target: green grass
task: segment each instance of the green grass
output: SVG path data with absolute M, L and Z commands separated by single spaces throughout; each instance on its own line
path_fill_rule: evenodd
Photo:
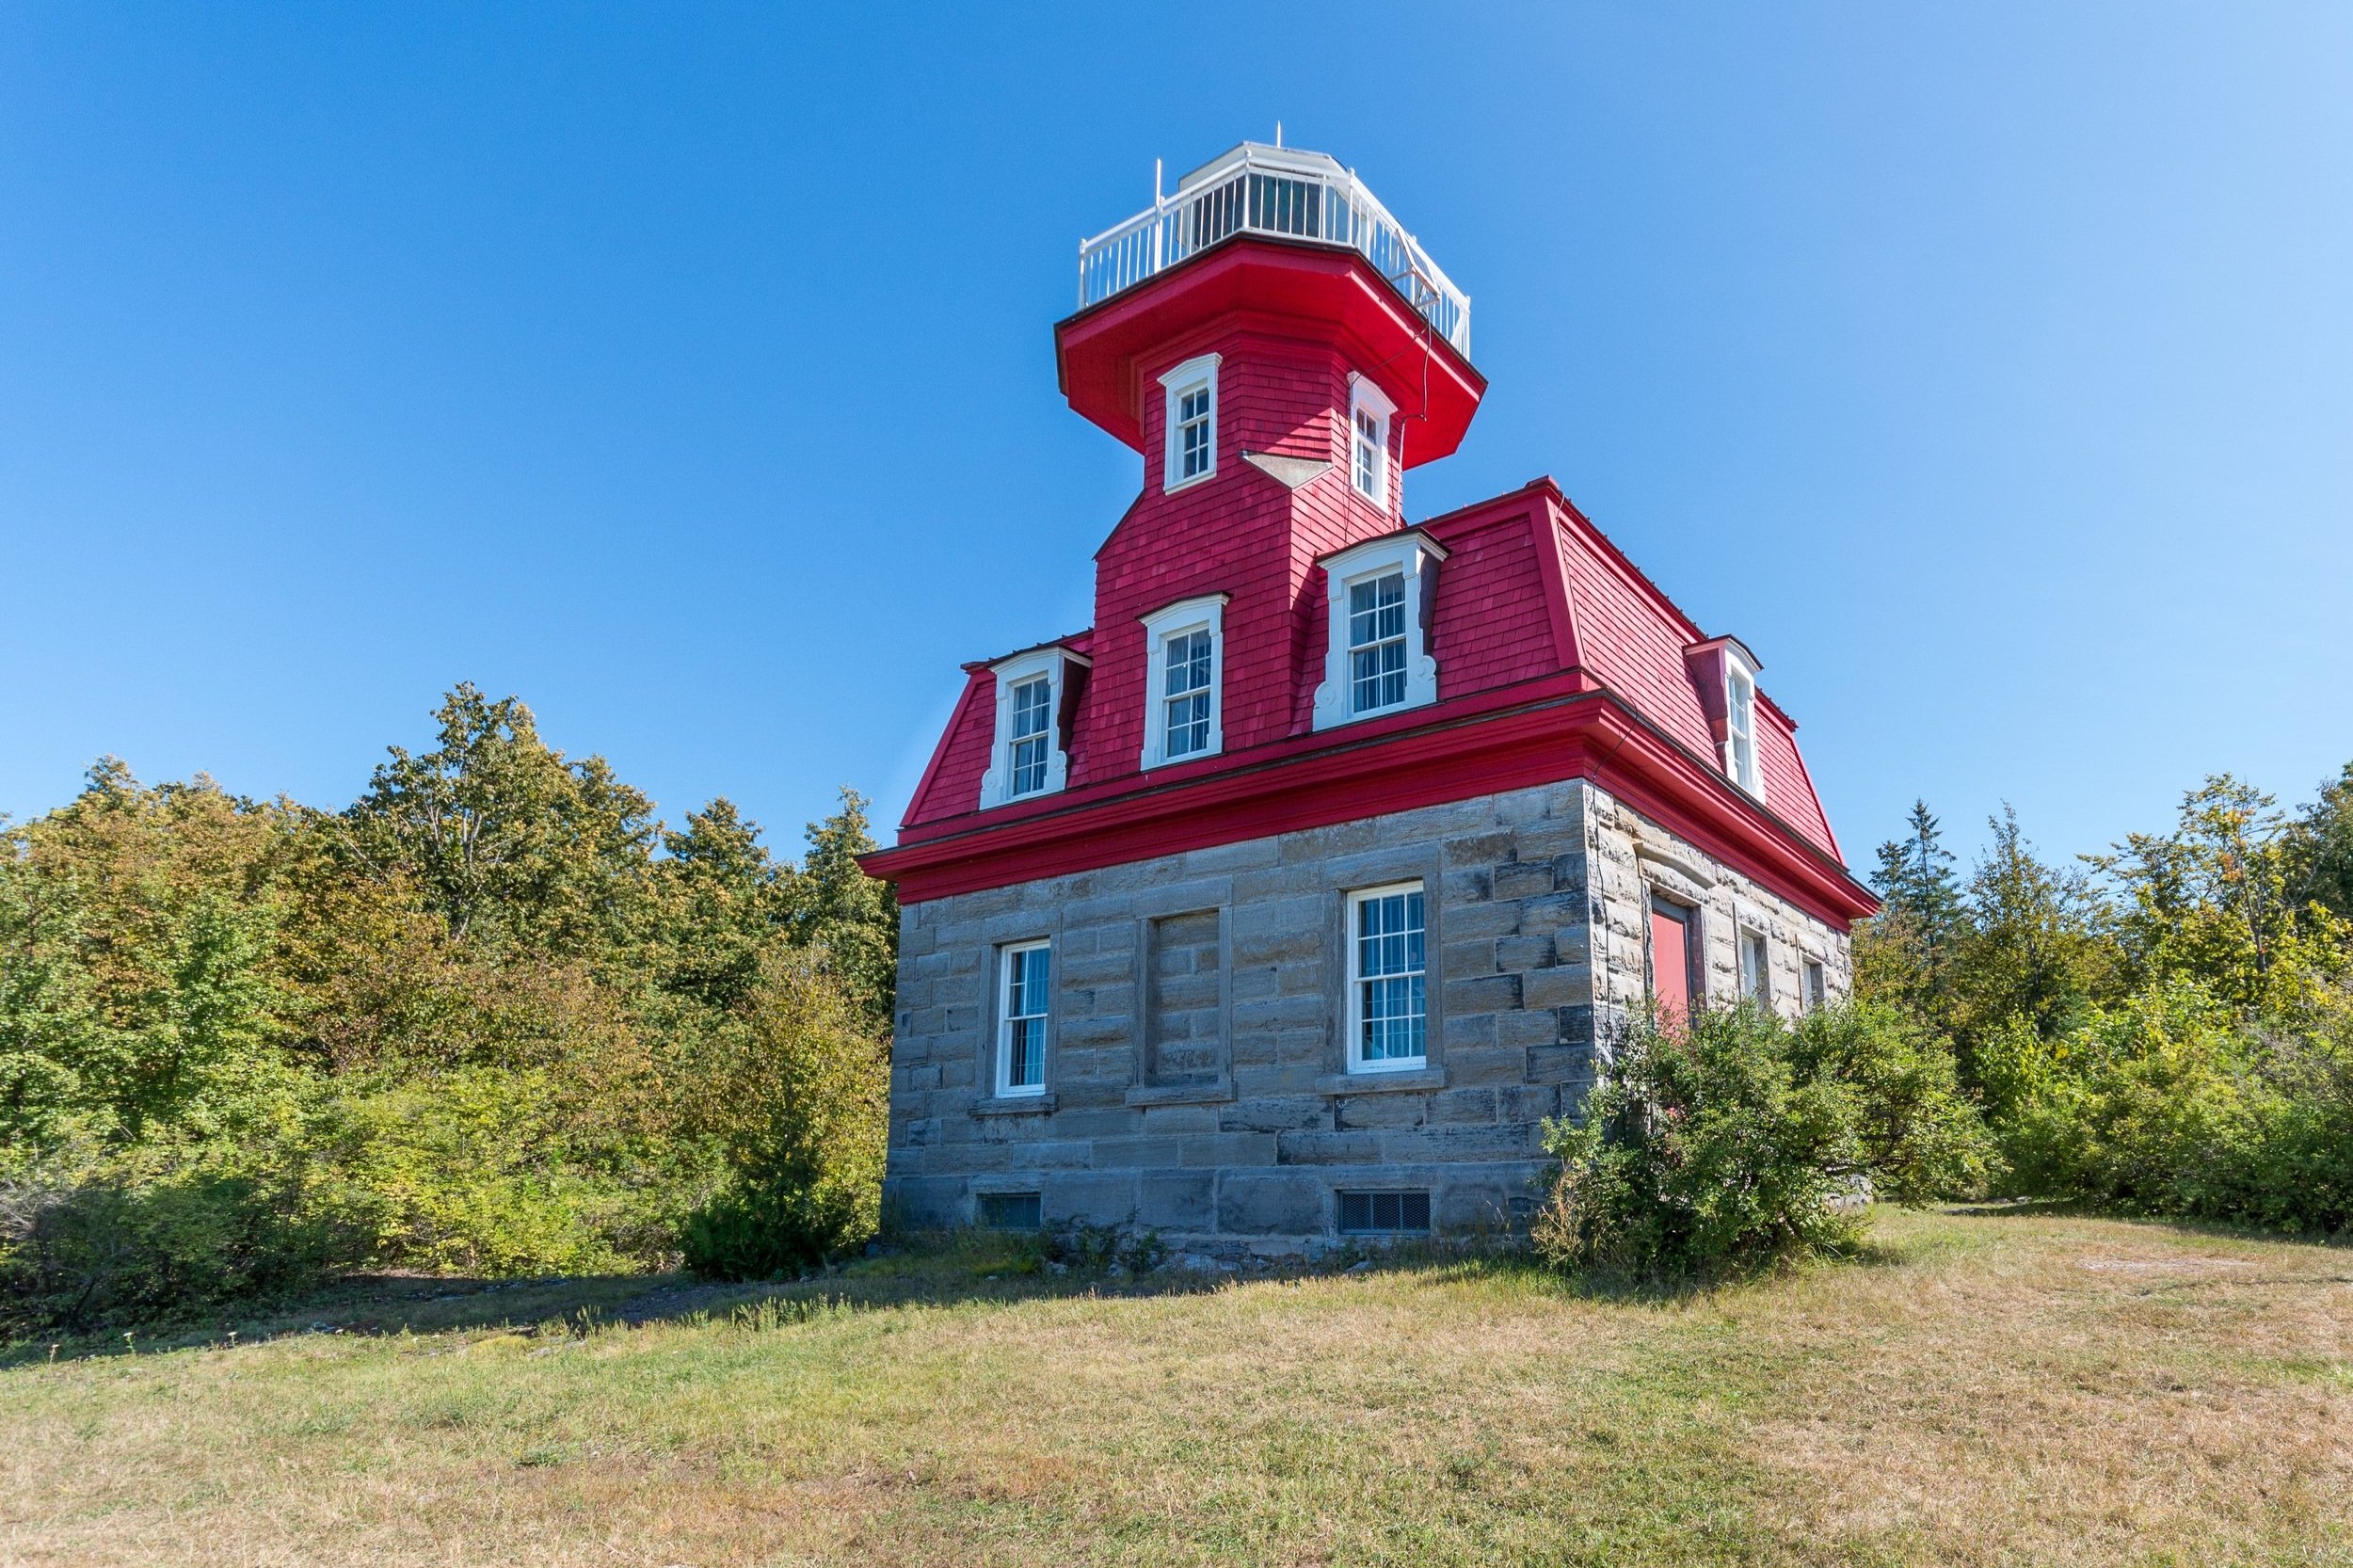
M 1417 1262 L 1365 1273 L 1191 1286 L 1044 1274 L 1025 1254 L 976 1244 L 882 1259 L 785 1290 L 716 1290 L 662 1279 L 589 1280 L 475 1293 L 414 1279 L 347 1288 L 285 1317 L 180 1348 L 28 1360 L 0 1370 L 0 1564 L 103 1563 L 1719 1563 L 2353 1562 L 2353 1252 L 2045 1214 L 1881 1215 L 1871 1259 L 1682 1297 L 1586 1294 L 1515 1262 Z

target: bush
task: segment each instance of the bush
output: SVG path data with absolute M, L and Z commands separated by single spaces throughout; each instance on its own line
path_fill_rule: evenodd
M 1982 1196 L 1993 1147 L 1981 1114 L 1960 1089 L 1955 1055 L 1945 1040 L 1897 1007 L 1852 1000 L 1808 1013 L 1797 1023 L 1790 1044 L 1792 1069 L 1801 1080 L 1830 1080 L 1847 1085 L 1856 1097 L 1858 1156 L 1876 1195 L 1904 1205 Z
M 2292 1232 L 2338 1233 L 2353 1227 L 2353 1057 L 2322 1016 L 2256 1025 L 2198 983 L 2177 980 L 2135 995 L 2048 1041 L 2018 1023 L 1989 1039 L 1980 1053 L 2009 1188 L 2023 1194 L 2088 1202 L 2133 1213 L 2235 1222 Z
M 824 975 L 798 966 L 777 968 L 752 1001 L 746 1027 L 714 1045 L 729 1060 L 711 1064 L 705 1078 L 715 1095 L 709 1110 L 730 1170 L 722 1188 L 688 1218 L 682 1237 L 686 1265 L 698 1273 L 727 1279 L 761 1278 L 816 1262 L 872 1237 L 879 1223 L 880 1186 L 888 1128 L 888 1047 L 868 1033 L 853 1002 Z
M 309 1288 L 364 1257 L 366 1239 L 312 1208 L 292 1172 L 266 1158 L 233 1160 L 146 1151 L 67 1166 L 56 1160 L 20 1169 L 0 1184 L 0 1328 L 8 1334 L 88 1329 L 103 1321 L 184 1318 L 237 1298 L 272 1295 Z
M 1955 1092 L 1951 1059 L 1939 1041 L 1881 1010 L 1849 1004 L 1809 1018 L 1796 1029 L 1751 1004 L 1695 1012 L 1684 1027 L 1641 1019 L 1627 1032 L 1579 1120 L 1547 1124 L 1547 1148 L 1563 1163 L 1534 1236 L 1540 1250 L 1555 1264 L 1647 1276 L 1699 1274 L 1845 1250 L 1857 1239 L 1853 1210 L 1878 1182 L 1899 1201 L 1917 1201 L 1969 1183 L 1982 1171 L 1983 1136 L 1973 1109 Z

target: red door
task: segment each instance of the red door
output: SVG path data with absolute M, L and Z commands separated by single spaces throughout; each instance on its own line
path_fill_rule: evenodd
M 1651 992 L 1660 1022 L 1680 1024 L 1688 1016 L 1690 996 L 1690 928 L 1688 917 L 1671 906 L 1654 902 L 1650 914 Z

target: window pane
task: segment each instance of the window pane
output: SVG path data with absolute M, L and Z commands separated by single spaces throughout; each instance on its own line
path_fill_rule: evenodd
M 1042 1088 L 1046 1020 L 1049 1003 L 1049 949 L 1040 946 L 1009 951 L 1005 954 L 1004 1018 L 1000 1041 L 1005 1086 L 1009 1089 Z
M 1359 1017 L 1358 1058 L 1367 1064 L 1417 1060 L 1426 1057 L 1426 1013 L 1423 892 L 1417 889 L 1358 900 L 1353 948 Z

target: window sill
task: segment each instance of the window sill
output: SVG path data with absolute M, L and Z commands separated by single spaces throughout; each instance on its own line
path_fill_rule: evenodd
M 1009 807 L 1049 798 L 1064 792 L 1064 786 L 1053 786 L 1048 788 L 1001 798 L 984 801 L 979 808 L 984 810 Z
M 1212 468 L 1195 475 L 1170 483 L 1164 484 L 1163 494 L 1172 494 L 1205 483 L 1216 477 L 1216 470 Z
M 1050 1092 L 1037 1095 L 996 1096 L 979 1101 L 971 1109 L 970 1113 L 977 1117 L 1033 1114 L 1050 1112 L 1055 1109 L 1057 1096 Z
M 1228 1103 L 1237 1098 L 1234 1085 L 1226 1080 L 1215 1082 L 1196 1085 L 1145 1086 L 1131 1087 L 1126 1092 L 1125 1103 L 1131 1107 L 1144 1107 L 1197 1104 Z
M 1317 1080 L 1317 1092 L 1325 1095 L 1337 1095 L 1385 1092 L 1422 1092 L 1445 1088 L 1448 1077 L 1443 1066 L 1428 1066 L 1418 1069 L 1346 1073 L 1326 1075 Z

